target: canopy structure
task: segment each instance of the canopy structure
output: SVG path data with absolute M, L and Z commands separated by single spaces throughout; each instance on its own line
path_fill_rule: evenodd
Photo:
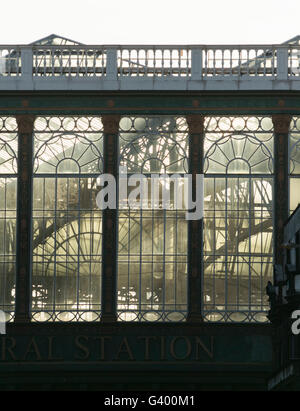
M 30 45 L 50 45 L 48 46 L 57 45 L 61 46 L 68 45 L 81 45 L 83 44 L 73 40 L 71 40 L 66 38 L 55 34 L 52 34 L 43 38 L 30 43 Z

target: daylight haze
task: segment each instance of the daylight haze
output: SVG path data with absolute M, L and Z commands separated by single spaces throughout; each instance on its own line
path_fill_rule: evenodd
M 11 2 L 1 2 L 0 44 L 25 44 L 29 43 L 53 33 L 87 44 L 253 44 L 257 43 L 276 44 L 281 43 L 299 34 L 299 20 L 300 4 L 299 0 L 287 0 L 283 2 L 271 0 L 253 0 L 249 2 L 234 0 L 223 1 L 219 0 L 204 2 L 200 0 L 153 0 L 148 2 L 144 1 L 130 0 L 125 1 L 117 0 L 106 1 L 96 0 L 87 0 L 83 2 L 64 0 L 53 0 L 49 2 L 42 2 L 34 0 L 18 1 Z

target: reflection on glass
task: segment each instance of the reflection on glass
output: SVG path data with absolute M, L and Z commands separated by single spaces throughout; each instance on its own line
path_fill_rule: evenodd
M 204 308 L 205 318 L 210 321 L 266 321 L 266 312 L 269 308 L 265 290 L 268 281 L 272 279 L 273 250 L 272 239 L 272 188 L 273 156 L 273 139 L 271 119 L 257 117 L 245 118 L 222 117 L 206 119 L 205 156 L 205 164 L 206 176 L 205 180 L 204 217 Z
M 186 317 L 187 303 L 187 223 L 185 219 L 185 211 L 174 208 L 174 187 L 172 183 L 167 189 L 169 196 L 169 210 L 162 209 L 160 199 L 155 208 L 150 202 L 144 202 L 142 210 L 129 209 L 126 201 L 119 213 L 118 283 L 118 301 L 119 321 L 181 321 Z M 155 173 L 171 175 L 175 173 L 181 174 L 187 172 L 188 139 L 185 119 L 177 117 L 160 116 L 148 117 L 122 118 L 120 122 L 120 165 L 126 166 L 129 174 L 136 173 L 142 173 L 148 176 Z M 151 189 L 149 184 L 149 198 Z
M 300 178 L 296 178 L 292 177 L 294 178 L 290 178 L 290 213 L 292 213 L 297 207 L 299 203 L 300 205 Z
M 98 123 L 98 119 L 66 118 L 37 118 L 36 128 L 43 129 L 35 137 L 35 169 L 33 195 L 33 260 L 32 303 L 33 321 L 94 321 L 100 319 L 101 303 L 101 264 L 102 242 L 102 212 L 97 208 L 96 197 L 98 192 L 97 179 L 102 170 L 102 132 L 96 133 L 93 129 Z
M 16 258 L 16 203 L 17 181 L 16 175 L 17 171 L 17 162 L 18 140 L 16 131 L 17 127 L 16 119 L 12 117 L 0 117 L 0 309 L 4 311 L 6 315 L 6 319 L 9 321 L 13 319 L 15 306 L 15 292 L 16 270 L 15 260 Z
M 290 193 L 290 213 L 292 213 L 297 207 L 300 202 L 300 148 L 300 117 L 293 117 L 291 121 L 290 127 L 289 144 L 289 157 L 290 187 L 289 185 Z
M 157 210 L 137 212 L 139 211 L 120 212 L 119 219 L 118 288 L 119 292 L 119 300 L 118 309 L 122 312 L 119 319 L 126 320 L 135 320 L 139 319 L 150 320 L 161 319 L 164 313 L 170 313 L 174 312 L 173 317 L 178 320 L 182 319 L 186 310 L 187 298 L 187 226 L 184 212 L 180 212 Z
M 205 310 L 242 311 L 262 311 L 268 309 L 267 297 L 265 293 L 265 286 L 272 276 L 272 179 L 231 178 L 205 178 L 205 228 L 204 232 L 205 244 L 204 252 L 205 276 L 204 282 Z
M 15 265 L 16 249 L 16 178 L 2 178 L 0 177 L 0 309 L 4 311 L 7 315 L 7 320 L 11 319 L 14 311 L 15 297 L 15 279 L 16 269 Z

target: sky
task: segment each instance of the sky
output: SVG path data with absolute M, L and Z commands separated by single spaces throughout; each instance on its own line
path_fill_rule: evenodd
M 54 33 L 86 44 L 178 44 L 182 45 L 195 44 L 279 44 L 300 34 L 300 0 L 205 0 L 80 0 L 18 0 L 10 1 L 2 0 L 0 4 L 0 41 L 1 45 L 10 44 L 27 44 Z

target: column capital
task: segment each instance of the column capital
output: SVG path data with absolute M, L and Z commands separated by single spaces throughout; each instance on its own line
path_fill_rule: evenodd
M 103 115 L 102 117 L 102 121 L 104 129 L 104 133 L 111 134 L 115 134 L 119 132 L 119 124 L 121 116 L 118 114 L 111 114 L 107 115 Z
M 16 120 L 18 125 L 18 129 L 19 133 L 32 133 L 34 128 L 34 122 L 36 117 L 34 115 L 28 114 L 23 114 L 19 115 L 16 115 Z
M 205 118 L 203 115 L 199 114 L 191 114 L 186 116 L 186 120 L 188 124 L 190 134 L 202 134 L 204 131 L 204 124 Z
M 282 134 L 286 134 L 289 132 L 291 119 L 293 117 L 289 114 L 276 114 L 272 116 L 272 119 L 274 127 L 274 132 L 277 133 Z

